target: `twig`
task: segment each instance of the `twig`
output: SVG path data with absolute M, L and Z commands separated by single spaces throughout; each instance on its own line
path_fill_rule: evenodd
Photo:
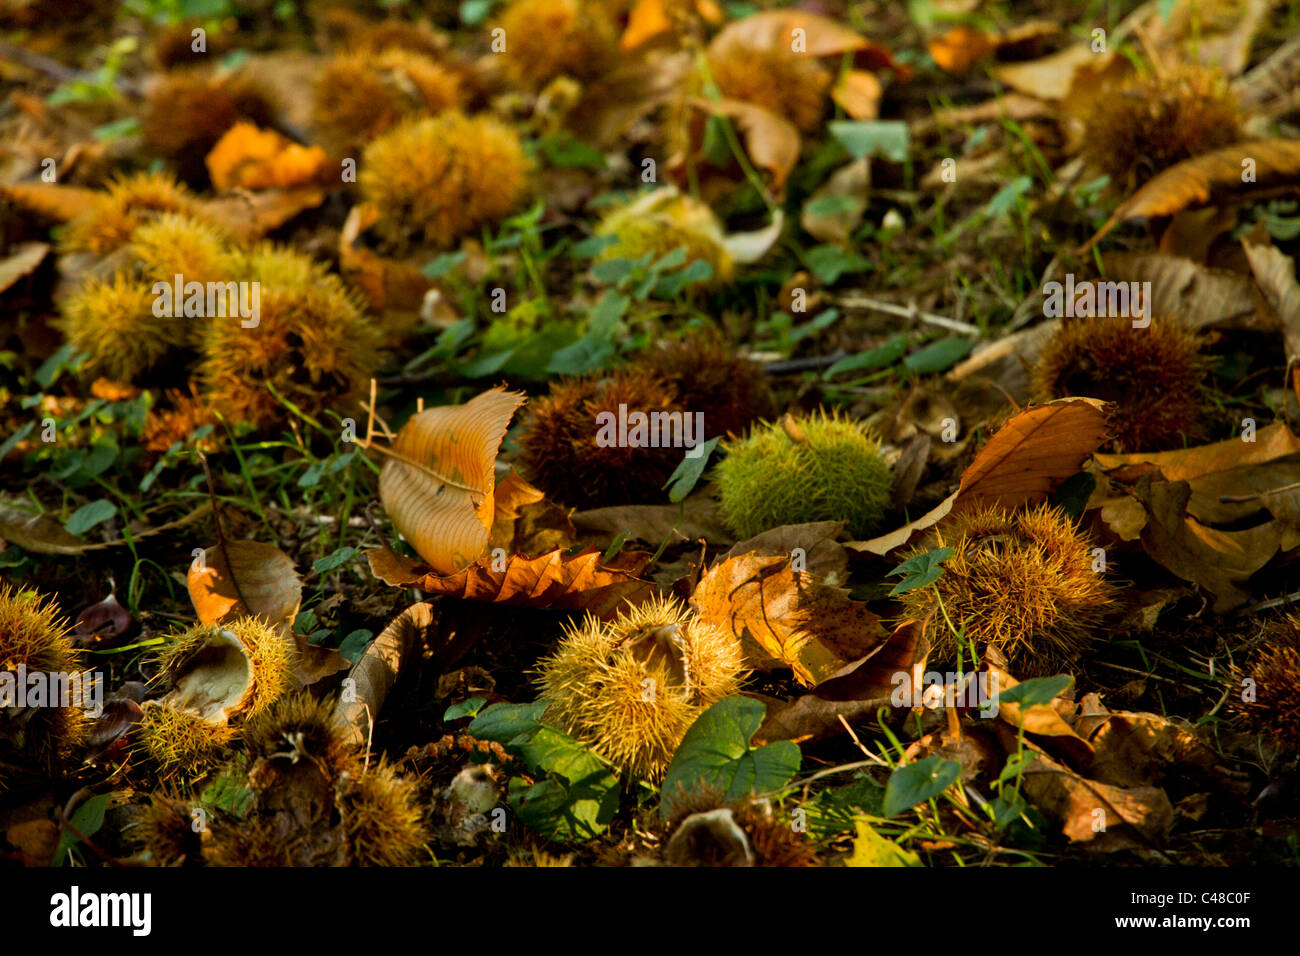
M 884 312 L 971 335 L 980 336 L 981 332 L 979 328 L 973 325 L 933 313 L 920 310 L 913 304 L 906 307 L 872 298 L 857 296 L 846 296 L 838 300 L 839 304 L 847 308 L 863 308 Z

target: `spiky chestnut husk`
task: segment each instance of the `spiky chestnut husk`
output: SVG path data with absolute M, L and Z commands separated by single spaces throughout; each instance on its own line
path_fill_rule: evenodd
M 1241 140 L 1241 112 L 1223 77 L 1201 68 L 1187 67 L 1160 76 L 1137 79 L 1107 96 L 1098 97 L 1086 123 L 1084 152 L 1087 158 L 1110 177 L 1126 194 L 1158 173 L 1183 160 Z
M 1237 668 L 1231 675 L 1233 686 L 1228 698 L 1229 709 L 1253 732 L 1267 738 L 1288 752 L 1300 750 L 1300 616 L 1291 615 L 1272 623 L 1265 630 L 1264 641 L 1245 669 Z M 1243 700 L 1247 679 L 1253 681 L 1254 700 Z
M 497 25 L 505 31 L 506 50 L 502 58 L 507 78 L 516 87 L 528 90 L 539 90 L 558 76 L 568 75 L 580 80 L 589 80 L 599 76 L 618 61 L 617 33 L 612 19 L 601 5 L 583 0 L 513 0 L 501 15 Z
M 126 243 L 135 229 L 162 213 L 172 212 L 203 218 L 197 198 L 173 178 L 163 173 L 133 174 L 113 181 L 93 207 L 67 225 L 59 244 L 63 252 L 89 252 L 101 255 L 116 250 Z
M 646 194 L 607 212 L 595 230 L 595 235 L 614 237 L 615 242 L 601 250 L 597 261 L 616 259 L 638 259 L 651 252 L 656 259 L 682 247 L 686 249 L 687 261 L 701 260 L 709 263 L 713 270 L 711 285 L 730 280 L 734 270 L 732 259 L 725 246 L 722 224 L 708 205 L 671 187 L 665 187 Z
M 185 282 L 196 281 L 203 283 L 232 279 L 236 261 L 232 256 L 233 245 L 230 236 L 219 228 L 203 220 L 175 213 L 165 213 L 138 227 L 131 235 L 129 249 L 146 284 L 151 288 L 154 282 L 161 281 L 171 284 L 179 273 Z
M 607 411 L 617 417 L 621 403 L 628 411 L 684 413 L 670 385 L 657 378 L 633 371 L 620 371 L 606 377 L 569 378 L 551 384 L 549 396 L 536 401 L 519 442 L 523 461 L 532 481 L 551 497 L 569 505 L 584 508 L 659 501 L 666 495 L 662 489 L 684 454 L 681 449 L 644 447 L 602 447 L 598 442 L 598 416 Z
M 0 581 L 0 671 L 17 675 L 20 665 L 29 673 L 73 674 L 80 671 L 78 654 L 67 638 L 68 624 L 59 617 L 52 598 L 43 598 L 35 590 L 15 588 Z M 11 747 L 25 768 L 51 774 L 67 760 L 84 738 L 86 723 L 81 708 L 43 706 L 8 714 L 0 707 L 0 756 L 8 757 Z M 6 774 L 0 771 L 0 790 Z
M 347 846 L 349 866 L 413 866 L 428 859 L 427 845 L 430 837 L 424 822 L 424 811 L 418 802 L 414 783 L 398 776 L 392 768 L 382 763 L 359 775 L 349 775 L 340 781 L 338 803 L 342 821 L 341 825 Z
M 160 78 L 149 91 L 142 132 L 146 145 L 158 155 L 181 163 L 186 178 L 206 179 L 203 159 L 225 132 L 242 119 L 264 126 L 271 121 L 274 111 L 252 75 L 240 72 L 226 76 L 217 76 L 205 69 L 184 68 L 171 71 Z
M 1064 321 L 1039 355 L 1032 382 L 1038 397 L 1043 400 L 1073 396 L 1093 397 L 1112 403 L 1107 412 L 1112 449 L 1119 452 L 1160 450 L 1182 446 L 1202 436 L 1206 405 L 1202 387 L 1208 365 L 1199 352 L 1200 337 L 1171 319 L 1154 317 L 1147 328 L 1133 328 L 1131 317 L 1093 317 Z
M 355 749 L 342 735 L 333 718 L 333 710 L 330 701 L 316 699 L 306 692 L 282 698 L 265 712 L 249 720 L 243 731 L 244 749 L 250 760 L 269 759 L 287 753 L 293 754 L 293 759 L 307 759 L 313 761 L 331 782 L 345 773 L 360 773 L 360 767 Z
M 381 216 L 375 227 L 379 235 L 397 247 L 412 240 L 444 246 L 484 225 L 496 222 L 516 208 L 525 191 L 530 166 L 515 130 L 487 116 L 469 118 L 456 111 L 446 111 L 435 117 L 406 120 L 370 143 L 365 149 L 358 181 L 363 197 L 377 206 Z
M 192 335 L 192 322 L 182 318 L 154 315 L 155 297 L 148 283 L 122 273 L 116 273 L 109 279 L 90 278 L 62 303 L 60 316 L 54 323 L 71 346 L 89 355 L 88 370 L 120 382 L 130 382 L 157 366 L 167 355 L 189 343 Z
M 260 313 L 257 326 L 245 328 L 239 316 L 213 319 L 206 323 L 197 373 L 203 397 L 224 416 L 264 427 L 286 415 L 281 399 L 312 415 L 326 408 L 349 409 L 364 392 L 380 361 L 381 331 L 365 316 L 357 298 L 338 279 L 301 254 L 264 245 L 239 258 L 234 273 L 260 283 Z
M 156 659 L 160 672 L 174 680 L 181 677 L 198 656 L 206 654 L 208 648 L 221 645 L 217 639 L 231 635 L 236 639 L 248 664 L 249 678 L 239 697 L 225 708 L 228 715 L 247 720 L 265 712 L 284 694 L 293 681 L 294 653 L 278 630 L 258 617 L 244 617 L 219 625 L 198 625 L 179 635 L 159 652 Z
M 999 648 L 1017 674 L 1041 677 L 1075 665 L 1115 602 L 1115 589 L 1093 567 L 1092 544 L 1063 511 L 1044 504 L 1027 511 L 1009 512 L 997 507 L 969 511 L 959 516 L 913 555 L 945 546 L 954 550 L 934 588 L 917 588 L 902 597 L 908 619 L 932 618 L 928 631 L 934 660 L 951 661 L 966 649 L 965 641 L 960 646 L 952 629 L 964 630 L 967 641 Z
M 696 617 L 673 598 L 654 599 L 621 613 L 612 623 L 588 615 L 580 626 L 568 628 L 555 653 L 541 663 L 536 681 L 541 697 L 551 701 L 545 717 L 616 765 L 637 776 L 656 781 L 663 776 L 681 739 L 694 720 L 711 704 L 738 691 L 745 675 L 740 644 L 734 637 Z
M 459 107 L 463 101 L 459 76 L 424 54 L 405 49 L 391 48 L 386 50 L 349 52 L 330 58 L 317 77 L 314 94 L 313 123 L 323 146 L 338 154 L 357 153 L 373 139 L 406 117 L 431 115 Z
M 238 733 L 228 723 L 211 721 L 191 711 L 178 709 L 153 701 L 146 703 L 142 717 L 135 731 L 139 746 L 136 753 L 142 756 L 161 780 L 182 779 L 188 781 L 198 780 L 220 766 L 229 755 L 229 748 Z
M 687 410 L 704 412 L 706 436 L 740 434 L 752 421 L 769 413 L 774 402 L 767 375 L 756 363 L 739 354 L 717 329 L 695 331 L 681 338 L 664 341 L 637 356 L 634 366 L 667 381 L 676 391 L 679 404 Z
M 784 48 L 773 49 L 757 48 L 739 44 L 729 44 L 724 48 L 713 49 L 708 58 L 713 80 L 725 97 L 759 106 L 788 120 L 806 134 L 819 128 L 826 109 L 832 75 L 817 59 L 805 53 L 796 53 Z
M 665 862 L 671 865 L 700 866 L 720 865 L 732 848 L 726 840 L 716 840 L 714 827 L 705 825 L 688 838 L 680 829 L 696 815 L 724 811 L 730 816 L 721 821 L 726 826 L 734 826 L 743 832 L 755 866 L 766 867 L 809 867 L 818 865 L 816 847 L 806 834 L 795 832 L 788 821 L 780 819 L 769 801 L 749 797 L 728 801 L 722 793 L 705 789 L 690 792 L 675 799 L 675 812 L 664 829 Z
M 715 469 L 723 513 L 728 526 L 741 538 L 748 538 L 781 525 L 840 519 L 855 537 L 866 537 L 878 528 L 890 504 L 892 472 L 881 456 L 880 445 L 861 424 L 839 414 L 822 412 L 795 420 L 791 426 L 784 422 L 758 424 L 742 439 L 723 443 L 727 455 Z
M 135 819 L 126 832 L 130 841 L 148 854 L 148 859 L 153 865 L 166 867 L 203 865 L 202 834 L 194 829 L 194 804 L 190 801 L 163 793 L 151 794 L 149 803 L 137 811 Z

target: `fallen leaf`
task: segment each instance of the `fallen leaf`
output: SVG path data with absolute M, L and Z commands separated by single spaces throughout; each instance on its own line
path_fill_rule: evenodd
M 437 296 L 437 303 L 449 309 L 434 283 L 414 264 L 381 256 L 359 244 L 360 235 L 380 218 L 378 208 L 372 203 L 363 203 L 351 209 L 339 237 L 339 269 L 349 283 L 363 292 L 373 312 L 384 316 L 386 325 L 402 328 L 410 327 L 423 317 L 430 292 Z
M 1109 219 L 1079 251 L 1083 254 L 1120 223 L 1133 219 L 1172 215 L 1192 205 L 1224 202 L 1292 183 L 1300 174 L 1300 140 L 1268 139 L 1241 143 L 1211 151 L 1180 162 L 1156 175 L 1117 208 Z M 1253 178 L 1248 181 L 1244 178 L 1248 170 L 1253 172 Z
M 636 576 L 651 556 L 642 552 L 625 553 L 608 565 L 601 565 L 599 552 L 592 550 L 570 557 L 558 550 L 532 558 L 517 554 L 510 557 L 503 564 L 488 554 L 455 574 L 440 575 L 421 564 L 400 556 L 385 547 L 365 552 L 373 573 L 391 586 L 414 587 L 425 592 L 476 601 L 567 610 L 586 610 L 599 617 L 609 619 L 626 603 L 636 604 L 650 594 L 650 584 Z
M 870 159 L 865 158 L 852 161 L 832 174 L 823 185 L 804 202 L 801 212 L 800 223 L 804 230 L 822 243 L 846 244 L 851 234 L 861 222 L 867 205 L 867 195 L 870 185 Z
M 1252 443 L 1236 437 L 1209 444 L 1161 452 L 1143 452 L 1123 454 L 1098 453 L 1094 457 L 1095 464 L 1108 473 L 1120 472 L 1124 467 L 1146 464 L 1155 466 L 1166 481 L 1191 481 L 1208 474 L 1241 466 L 1262 464 L 1292 454 L 1300 453 L 1300 440 L 1283 422 L 1273 422 L 1259 429 Z
M 995 78 L 1020 93 L 1048 100 L 1065 100 L 1074 88 L 1095 82 L 1097 76 L 1104 72 L 1114 56 L 1113 52 L 1094 52 L 1089 43 L 1079 43 L 1047 56 L 1026 62 L 1001 65 L 992 71 Z
M 863 603 L 849 600 L 847 589 L 837 586 L 842 578 L 835 574 L 821 575 L 808 570 L 793 570 L 806 565 L 788 551 L 774 555 L 748 553 L 726 558 L 703 574 L 690 600 L 701 617 L 739 638 L 749 666 L 762 670 L 790 667 L 799 681 L 809 687 L 834 676 L 881 645 L 887 636 L 878 616 Z
M 1173 822 L 1173 808 L 1164 790 L 1151 786 L 1124 788 L 1086 779 L 1041 752 L 1024 769 L 1022 780 L 1023 792 L 1027 799 L 1060 825 L 1062 833 L 1072 842 L 1094 842 L 1099 849 L 1120 849 L 1160 842 Z M 1135 831 L 1141 842 L 1136 841 L 1125 830 L 1126 825 Z
M 0 293 L 5 292 L 20 280 L 32 274 L 45 259 L 51 247 L 47 243 L 37 242 L 19 243 L 10 255 L 0 262 Z
M 1242 238 L 1242 246 L 1257 283 L 1272 309 L 1282 323 L 1285 350 L 1294 393 L 1300 400 L 1300 285 L 1296 279 L 1295 259 L 1283 253 L 1269 242 L 1257 242 L 1248 234 Z
M 714 495 L 696 494 L 687 497 L 681 505 L 639 505 L 615 506 L 576 512 L 570 518 L 577 529 L 598 532 L 612 536 L 627 532 L 629 540 L 636 540 L 655 545 L 671 537 L 677 543 L 703 539 L 715 544 L 730 544 L 734 538 L 724 525 L 719 503 Z
M 761 11 L 731 22 L 720 31 L 710 44 L 710 52 L 715 54 L 735 48 L 767 51 L 776 50 L 793 51 L 797 39 L 802 41 L 801 54 L 814 57 L 830 56 L 865 49 L 873 45 L 866 38 L 834 19 L 806 11 L 789 9 Z M 794 34 L 795 29 L 803 31 L 798 35 Z
M 101 191 L 56 183 L 39 182 L 35 183 L 21 183 L 0 187 L 0 195 L 25 209 L 58 222 L 69 222 L 85 213 L 90 209 L 105 202 L 105 194 Z
M 0 537 L 30 552 L 46 554 L 79 555 L 87 551 L 105 548 L 110 545 L 87 543 L 66 531 L 60 523 L 46 514 L 33 516 L 0 504 Z
M 940 69 L 950 74 L 960 76 L 968 72 L 975 63 L 996 49 L 997 41 L 995 36 L 981 29 L 965 25 L 960 25 L 929 41 L 928 51 Z
M 1247 579 L 1269 562 L 1280 547 L 1286 529 L 1281 522 L 1273 522 L 1240 531 L 1223 531 L 1206 526 L 1186 513 L 1191 490 L 1187 482 L 1154 481 L 1149 475 L 1139 480 L 1136 491 L 1151 517 L 1140 534 L 1142 546 L 1151 558 L 1177 576 L 1205 588 L 1214 598 L 1215 613 L 1223 613 L 1246 603 L 1250 595 L 1244 588 Z
M 1229 270 L 1211 268 L 1187 258 L 1159 253 L 1114 253 L 1103 256 L 1103 263 L 1107 277 L 1116 281 L 1151 281 L 1151 308 L 1156 315 L 1176 315 L 1181 323 L 1194 328 L 1212 328 L 1255 329 L 1273 326 L 1257 286 L 1247 275 Z
M 201 562 L 192 562 L 187 577 L 187 588 L 200 623 L 209 625 L 227 622 L 243 616 L 260 616 L 270 623 L 277 624 L 287 621 L 295 615 L 301 601 L 301 583 L 291 558 L 275 546 L 251 540 L 226 542 L 224 556 L 220 547 L 215 546 L 205 549 Z
M 962 476 L 959 489 L 924 516 L 891 533 L 865 541 L 846 542 L 845 548 L 882 556 L 912 540 L 917 534 L 939 523 L 951 513 L 994 504 L 1011 509 L 1040 502 L 1064 480 L 1077 472 L 1107 437 L 1102 402 L 1088 398 L 1067 398 L 1025 409 L 1008 420 L 980 450 Z
M 434 407 L 417 413 L 399 430 L 379 477 L 379 496 L 395 527 L 437 574 L 452 574 L 479 558 L 487 547 L 494 515 L 495 457 L 512 416 L 524 401 L 524 395 L 496 388 L 480 394 L 463 405 Z
M 716 100 L 693 98 L 691 104 L 709 113 L 726 117 L 734 121 L 742 137 L 749 159 L 754 165 L 770 174 L 772 187 L 779 192 L 797 164 L 801 147 L 801 138 L 797 128 L 786 119 L 762 107 L 742 101 L 724 98 Z
M 625 51 L 632 51 L 649 40 L 673 30 L 673 23 L 664 8 L 664 0 L 638 0 L 629 15 L 628 22 L 620 41 L 620 48 Z
M 319 183 L 323 176 L 333 174 L 326 171 L 329 160 L 324 150 L 317 146 L 301 146 L 273 130 L 263 130 L 251 123 L 239 122 L 226 131 L 209 152 L 205 161 L 211 180 L 216 190 L 246 189 L 291 188 L 311 183 Z
M 429 603 L 417 603 L 403 611 L 371 642 L 349 673 L 352 683 L 335 704 L 334 721 L 351 743 L 358 746 L 367 745 L 373 732 L 373 726 L 389 693 L 396 682 L 403 664 L 409 660 L 422 635 L 432 627 L 435 619 L 435 607 Z
M 1232 77 L 1242 72 L 1249 62 L 1252 42 L 1275 4 L 1275 0 L 1234 0 L 1228 3 L 1207 3 L 1202 0 L 1177 0 L 1170 6 L 1163 4 L 1147 13 L 1144 21 L 1143 42 L 1152 55 L 1173 62 L 1192 61 Z
M 125 632 L 131 626 L 131 617 L 128 611 L 118 602 L 113 594 L 109 594 L 105 599 L 82 610 L 78 616 L 72 634 L 81 643 L 92 637 L 104 639 L 115 637 Z
M 831 91 L 832 100 L 843 109 L 851 120 L 872 120 L 878 118 L 880 101 L 883 94 L 883 88 L 879 79 L 873 73 L 863 70 L 850 69 L 842 72 Z
M 249 241 L 257 239 L 282 226 L 306 210 L 313 209 L 325 201 L 326 191 L 313 185 L 288 189 L 266 189 L 255 192 L 241 190 L 213 199 L 199 201 L 198 206 L 204 218 L 210 219 L 240 240 Z

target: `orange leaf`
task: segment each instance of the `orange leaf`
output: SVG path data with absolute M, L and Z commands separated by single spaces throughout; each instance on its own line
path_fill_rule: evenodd
M 888 636 L 879 619 L 864 603 L 848 599 L 848 590 L 829 583 L 840 576 L 793 569 L 789 550 L 770 537 L 771 545 L 749 542 L 736 546 L 728 557 L 703 574 L 690 600 L 702 618 L 734 634 L 740 640 L 750 666 L 764 670 L 790 667 L 800 682 L 810 687 L 838 675 L 849 665 L 878 649 Z M 817 548 L 821 555 L 813 565 L 842 566 L 845 556 L 842 547 L 825 537 L 827 527 L 836 528 L 837 524 L 824 522 L 774 530 L 763 537 L 785 533 L 802 542 L 808 556 Z
M 436 573 L 448 574 L 461 570 L 485 552 L 495 512 L 495 457 L 513 414 L 525 400 L 523 395 L 496 388 L 483 393 L 463 405 L 430 408 L 413 416 L 397 434 L 379 477 L 379 496 L 395 527 Z
M 392 586 L 417 588 L 427 593 L 485 602 L 569 610 L 586 610 L 601 618 L 612 617 L 624 603 L 636 603 L 648 596 L 652 585 L 636 577 L 651 555 L 639 551 L 623 555 L 612 565 L 601 565 L 599 552 L 593 549 L 569 558 L 559 549 L 532 559 L 518 553 L 502 563 L 492 556 L 483 556 L 459 572 L 448 575 L 435 574 L 428 567 L 398 555 L 386 548 L 366 551 L 373 573 Z
M 873 73 L 862 70 L 847 70 L 842 75 L 832 90 L 831 95 L 834 102 L 841 107 L 850 118 L 855 120 L 874 119 L 879 116 L 879 105 L 883 90 L 881 83 Z
M 964 25 L 954 28 L 941 36 L 931 40 L 928 45 L 929 53 L 939 67 L 946 72 L 953 75 L 963 75 L 977 62 L 997 47 L 996 38 L 982 30 Z
M 241 122 L 229 129 L 207 155 L 205 162 L 214 186 L 220 191 L 241 188 L 253 190 L 272 188 L 289 188 L 319 181 L 328 163 L 326 153 L 318 146 L 307 147 L 294 143 L 274 130 L 262 130 L 250 123 Z
M 204 552 L 202 564 L 192 563 L 187 576 L 187 587 L 199 621 L 208 626 L 248 615 L 261 616 L 271 623 L 281 623 L 295 614 L 301 599 L 301 584 L 292 560 L 276 546 L 250 540 L 227 542 L 225 550 L 234 569 L 228 567 L 220 547 L 214 545 Z M 247 605 L 240 601 L 241 593 Z
M 672 29 L 672 22 L 665 11 L 662 0 L 639 0 L 630 12 L 628 23 L 620 42 L 621 50 L 628 51 L 635 49 L 651 39 Z
M 925 515 L 891 533 L 867 541 L 847 542 L 844 547 L 881 556 L 911 541 L 919 532 L 940 522 L 951 513 L 994 503 L 1012 509 L 1042 501 L 1061 481 L 1076 473 L 1106 438 L 1104 403 L 1092 398 L 1067 398 L 1025 409 L 1008 420 L 990 439 L 965 471 L 958 490 Z

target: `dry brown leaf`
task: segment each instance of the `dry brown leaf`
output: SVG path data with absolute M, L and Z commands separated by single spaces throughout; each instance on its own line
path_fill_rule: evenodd
M 701 617 L 739 638 L 749 665 L 762 670 L 790 667 L 799 681 L 810 687 L 837 675 L 881 646 L 887 634 L 878 617 L 863 603 L 850 600 L 839 583 L 844 580 L 841 562 L 846 560 L 842 547 L 827 539 L 827 527 L 835 528 L 839 523 L 824 522 L 775 530 L 785 535 L 785 540 L 769 539 L 773 545 L 742 551 L 743 544 L 732 549 L 732 554 L 703 574 L 690 600 Z M 804 554 L 792 556 L 794 548 L 804 548 Z
M 427 602 L 413 605 L 394 618 L 369 646 L 349 672 L 350 684 L 334 706 L 334 720 L 349 741 L 358 746 L 366 745 L 370 739 L 374 723 L 405 662 L 409 659 L 421 636 L 434 624 L 435 607 Z
M 351 209 L 339 237 L 339 270 L 352 285 L 361 290 L 373 311 L 378 314 L 392 313 L 400 317 L 395 321 L 393 315 L 386 315 L 386 321 L 401 326 L 410 326 L 421 316 L 429 290 L 436 286 L 413 264 L 383 257 L 358 244 L 361 234 L 379 219 L 379 210 L 373 203 L 363 203 Z
M 1067 723 L 1054 704 L 1040 704 L 1025 708 L 1016 703 L 1007 703 L 998 700 L 998 717 L 1011 726 L 1045 738 L 1051 738 L 1050 742 L 1040 741 L 1041 745 L 1051 748 L 1077 765 L 1087 766 L 1092 758 L 1092 746 Z M 996 679 L 996 690 L 999 695 L 1021 683 L 996 665 L 989 664 L 990 680 Z
M 1117 281 L 1151 281 L 1152 310 L 1155 314 L 1177 316 L 1180 322 L 1193 328 L 1262 328 L 1272 324 L 1258 289 L 1248 276 L 1228 270 L 1210 268 L 1187 258 L 1159 253 L 1116 253 L 1102 256 L 1107 277 Z
M 1003 65 L 992 70 L 994 77 L 1018 92 L 1041 99 L 1065 100 L 1077 86 L 1086 86 L 1095 82 L 1097 77 L 1106 70 L 1114 56 L 1113 52 L 1094 52 L 1088 43 L 1080 43 L 1036 60 Z
M 1189 768 L 1195 768 L 1232 790 L 1241 790 L 1242 778 L 1224 767 L 1217 754 L 1200 739 L 1191 728 L 1155 713 L 1109 712 L 1093 694 L 1085 699 L 1086 710 L 1074 722 L 1074 729 L 1092 744 L 1094 752 L 1091 774 L 1098 780 L 1118 787 L 1135 787 L 1147 784 L 1160 784 L 1167 772 L 1183 773 Z
M 849 69 L 841 74 L 831 91 L 832 100 L 853 120 L 865 120 L 876 119 L 879 115 L 879 106 L 883 91 L 882 83 L 873 73 L 863 70 Z
M 967 73 L 974 64 L 997 48 L 997 37 L 983 30 L 965 25 L 960 25 L 929 41 L 928 51 L 940 69 L 950 74 L 959 76 Z
M 1144 47 L 1168 62 L 1193 61 L 1232 77 L 1242 72 L 1249 62 L 1252 40 L 1266 21 L 1276 0 L 1237 0 L 1227 3 L 1207 3 L 1202 0 L 1176 0 L 1171 9 L 1154 9 L 1144 19 Z
M 864 541 L 847 542 L 844 547 L 881 556 L 911 541 L 920 532 L 940 522 L 952 512 L 993 504 L 1014 508 L 1042 501 L 1060 482 L 1076 473 L 1106 438 L 1104 403 L 1091 398 L 1067 398 L 1025 409 L 1008 420 L 981 449 L 963 475 L 958 490 L 925 515 L 887 535 Z
M 860 223 L 867 206 L 867 196 L 871 180 L 869 159 L 864 158 L 851 162 L 834 172 L 821 187 L 806 200 L 801 211 L 800 222 L 805 231 L 823 243 L 847 244 L 851 234 Z M 815 210 L 816 203 L 832 203 L 835 208 L 828 212 Z
M 1292 384 L 1296 397 L 1300 400 L 1300 285 L 1296 279 L 1296 264 L 1294 258 L 1284 254 L 1268 241 L 1257 241 L 1249 234 L 1242 237 L 1242 247 L 1257 282 L 1273 311 L 1281 322 L 1288 365 L 1292 375 Z
M 51 247 L 46 242 L 26 242 L 16 246 L 13 252 L 0 263 L 0 294 L 13 286 L 20 280 L 32 274 L 43 262 Z
M 1255 434 L 1255 442 L 1245 442 L 1239 437 L 1199 446 L 1162 452 L 1144 452 L 1125 454 L 1098 454 L 1094 456 L 1095 463 L 1107 473 L 1118 472 L 1127 467 L 1148 464 L 1155 466 L 1167 481 L 1191 481 L 1211 473 L 1248 465 L 1262 464 L 1292 454 L 1300 453 L 1300 440 L 1284 423 L 1276 422 L 1260 428 Z
M 197 561 L 191 564 L 187 577 L 187 587 L 199 621 L 206 625 L 222 623 L 244 616 L 259 616 L 274 624 L 285 622 L 295 615 L 301 601 L 301 583 L 292 559 L 275 546 L 251 540 L 226 542 L 225 555 L 217 545 L 205 550 L 201 566 Z M 228 555 L 231 567 L 225 563 Z
M 20 183 L 0 188 L 0 195 L 25 209 L 59 222 L 68 222 L 87 212 L 90 208 L 105 203 L 105 194 L 100 191 L 56 183 Z
M 1139 480 L 1136 490 L 1150 517 L 1141 534 L 1142 547 L 1150 557 L 1177 576 L 1205 588 L 1214 598 L 1215 613 L 1223 613 L 1244 604 L 1251 596 L 1243 589 L 1247 579 L 1269 562 L 1282 544 L 1288 530 L 1287 523 L 1277 521 L 1240 531 L 1222 531 L 1205 525 L 1188 515 L 1187 508 L 1191 490 L 1187 482 L 1156 481 L 1149 475 Z
M 495 513 L 495 458 L 512 416 L 524 401 L 524 395 L 494 388 L 461 405 L 429 408 L 413 416 L 397 433 L 379 478 L 379 496 L 395 527 L 437 574 L 451 574 L 467 566 L 485 552 Z
M 514 519 L 520 516 L 519 509 L 526 505 L 542 501 L 545 496 L 544 492 L 533 486 L 523 478 L 511 467 L 506 476 L 496 485 L 493 523 L 504 520 Z
M 657 546 L 671 535 L 675 543 L 704 539 L 714 544 L 730 544 L 734 538 L 725 527 L 717 499 L 709 494 L 692 494 L 680 505 L 640 505 L 614 506 L 577 512 L 572 515 L 573 526 L 581 530 L 598 532 L 612 536 L 627 532 L 629 540 L 641 541 Z
M 1211 151 L 1181 162 L 1159 173 L 1119 206 L 1103 226 L 1079 251 L 1085 252 L 1120 223 L 1132 219 L 1172 215 L 1192 205 L 1220 202 L 1294 183 L 1300 175 L 1300 140 L 1268 139 L 1241 143 Z M 1243 179 L 1249 165 L 1254 171 L 1254 180 L 1248 182 Z
M 303 212 L 318 206 L 325 200 L 326 191 L 316 187 L 307 186 L 290 189 L 268 189 L 255 192 L 237 191 L 225 196 L 199 202 L 199 207 L 205 217 L 215 222 L 241 241 L 255 240 L 280 227 Z
M 1124 825 L 1133 828 L 1144 841 L 1136 844 L 1159 843 L 1173 822 L 1173 808 L 1163 790 L 1150 786 L 1123 788 L 1085 779 L 1067 767 L 1040 753 L 1025 769 L 1023 776 L 1023 792 L 1026 798 L 1059 824 L 1065 836 L 1073 842 L 1092 842 L 1100 849 L 1118 849 L 1132 847 L 1134 843 Z
M 47 514 L 33 515 L 0 504 L 0 537 L 30 552 L 46 554 L 79 555 L 87 551 L 107 548 L 109 544 L 93 544 L 84 542 L 68 532 L 55 520 Z
M 770 174 L 773 188 L 780 191 L 797 163 L 801 147 L 801 137 L 796 127 L 786 119 L 762 107 L 742 101 L 723 98 L 716 100 L 693 98 L 691 104 L 711 113 L 729 118 L 734 121 L 743 139 L 747 155 L 754 165 Z
M 864 50 L 874 45 L 865 38 L 840 22 L 825 16 L 800 10 L 770 10 L 759 12 L 730 23 L 721 30 L 710 45 L 710 53 L 716 53 L 736 48 L 745 49 L 794 51 L 798 49 L 801 54 L 816 57 L 837 55 L 850 51 Z M 796 47 L 796 41 L 802 39 L 802 48 Z M 796 29 L 803 31 L 802 36 L 795 34 Z
M 263 130 L 251 123 L 240 122 L 229 129 L 214 146 L 204 160 L 211 180 L 218 192 L 239 188 L 257 190 L 272 188 L 290 188 L 318 182 L 328 173 L 329 158 L 319 146 L 302 146 L 273 130 Z
M 648 561 L 649 553 L 637 552 L 623 554 L 608 565 L 601 564 L 601 554 L 593 549 L 571 557 L 558 550 L 532 558 L 517 554 L 501 562 L 486 555 L 459 572 L 444 576 L 431 571 L 429 567 L 398 555 L 385 547 L 365 552 L 373 573 L 392 586 L 417 588 L 427 593 L 478 601 L 563 610 L 586 610 L 601 618 L 610 618 L 626 603 L 639 603 L 650 594 L 650 584 L 636 577 Z

